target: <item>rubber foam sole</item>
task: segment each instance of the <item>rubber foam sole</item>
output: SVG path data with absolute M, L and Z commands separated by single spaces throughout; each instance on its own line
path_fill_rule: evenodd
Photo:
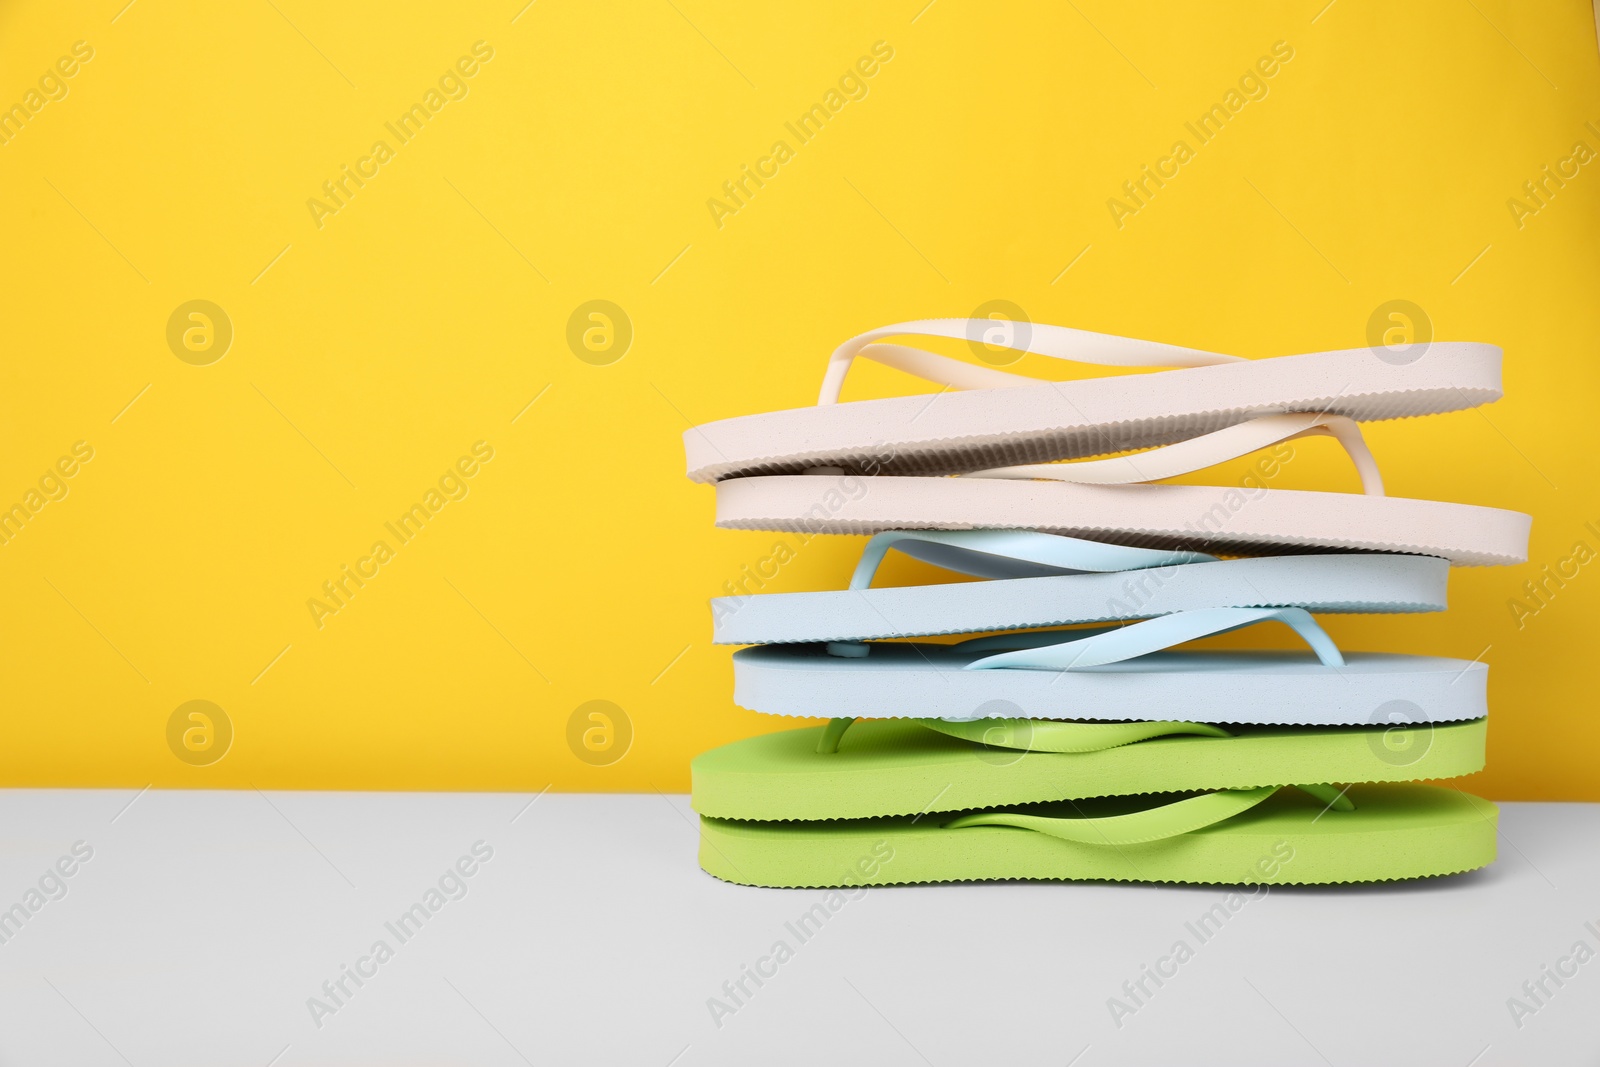
M 1141 570 L 948 583 L 923 586 L 721 597 L 712 600 L 715 644 L 754 644 L 844 641 L 993 631 L 1148 618 L 1197 608 L 1299 606 L 1315 612 L 1352 613 L 1420 612 L 1445 610 L 1449 564 L 1443 559 L 1419 556 L 1347 555 L 1283 556 L 1172 565 Z
M 1495 858 L 1498 809 L 1493 804 L 1451 788 L 1414 785 L 1358 785 L 1347 791 L 1357 810 L 1336 812 L 1306 794 L 1288 788 L 1232 819 L 1176 837 L 1135 845 L 1085 845 L 1014 827 L 971 826 L 948 830 L 935 818 L 910 816 L 830 822 L 756 823 L 701 817 L 701 868 L 720 879 L 744 885 L 795 888 L 859 887 L 932 882 L 1007 880 L 1094 880 L 1212 884 L 1320 884 L 1401 880 L 1458 873 L 1485 867 Z M 1061 817 L 1116 815 L 1149 802 L 1114 798 L 1034 806 L 1029 813 Z
M 808 533 L 868 534 L 897 529 L 1029 529 L 1125 545 L 1247 554 L 1264 550 L 1354 550 L 1439 556 L 1457 565 L 1513 564 L 1526 561 L 1530 517 L 1516 512 L 1464 504 L 1343 493 L 1189 485 L 1087 485 L 1029 480 L 879 476 L 796 475 L 736 478 L 716 484 L 718 527 Z
M 829 656 L 820 645 L 757 646 L 734 652 L 736 704 L 766 714 L 807 717 L 984 719 L 999 718 L 1151 720 L 1320 726 L 1340 726 L 1457 721 L 1485 717 L 1487 665 L 1475 661 L 1381 653 L 1347 653 L 1345 667 L 1325 667 L 1310 653 L 1283 651 L 1167 651 L 1111 664 L 1070 671 L 1006 668 L 965 670 L 965 665 L 989 653 L 964 651 L 946 645 L 895 642 L 874 644 L 868 657 L 857 659 Z
M 1368 421 L 1455 411 L 1492 401 L 1501 397 L 1501 349 L 1490 344 L 1436 341 L 1411 362 L 1396 366 L 1369 349 L 1284 356 L 1223 365 L 1119 375 L 1007 389 L 980 389 L 861 401 L 738 417 L 694 427 L 683 434 L 689 478 L 700 483 L 753 474 L 797 473 L 817 465 L 917 475 L 956 473 L 994 467 L 1072 459 L 1176 442 L 1272 413 L 1325 412 Z
M 692 763 L 692 805 L 703 816 L 754 821 L 843 819 L 937 813 L 1103 796 L 1240 789 L 1272 785 L 1419 781 L 1464 776 L 1484 768 L 1486 719 L 1443 725 L 1311 729 L 1239 727 L 1232 738 L 1172 736 L 1094 752 L 1031 752 L 977 745 L 904 720 L 857 721 L 845 734 L 837 752 L 818 753 L 819 726 L 746 738 L 700 754 Z

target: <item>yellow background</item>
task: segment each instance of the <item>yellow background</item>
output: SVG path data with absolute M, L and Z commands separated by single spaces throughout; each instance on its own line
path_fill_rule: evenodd
M 1455 572 L 1447 615 L 1327 620 L 1342 645 L 1486 659 L 1492 665 L 1490 769 L 1473 784 L 1493 798 L 1598 798 L 1595 639 L 1600 563 L 1584 569 L 1520 628 L 1507 605 L 1528 578 L 1600 536 L 1593 443 L 1600 280 L 1600 163 L 1592 163 L 1519 228 L 1506 202 L 1581 140 L 1600 149 L 1600 65 L 1589 4 L 1474 2 L 1190 5 L 932 3 L 754 5 L 672 0 L 435 5 L 425 12 L 276 0 L 6 5 L 0 15 L 0 105 L 18 101 L 77 40 L 95 54 L 0 152 L 5 241 L 0 263 L 0 505 L 20 501 L 57 458 L 85 440 L 95 455 L 0 553 L 5 785 L 684 791 L 694 752 L 784 724 L 732 706 L 729 650 L 710 646 L 707 600 L 779 538 L 712 528 L 713 491 L 684 480 L 680 436 L 688 423 L 810 402 L 833 344 L 870 326 L 1013 301 L 1035 319 L 1257 356 L 1364 345 L 1369 314 L 1391 298 L 1423 306 L 1439 337 L 1503 345 L 1508 398 L 1486 409 L 1369 428 L 1392 493 L 1515 508 L 1535 515 L 1530 565 Z M 495 450 L 469 487 L 319 630 L 306 605 L 478 440 Z M 1281 39 L 1295 58 L 1121 230 L 1105 204 Z M 182 363 L 166 345 L 168 316 L 193 298 L 220 304 L 236 331 L 230 351 L 209 367 Z M 206 767 L 180 762 L 166 742 L 172 710 L 197 698 L 223 707 L 236 733 L 227 755 Z M 567 348 L 568 316 L 593 298 L 624 307 L 636 336 L 621 361 L 595 367 Z M 572 710 L 597 698 L 624 708 L 635 735 L 623 759 L 590 767 L 568 748 Z M 384 130 L 481 39 L 494 57 L 403 147 Z M 784 131 L 880 40 L 895 54 L 808 145 Z M 768 591 L 837 587 L 860 542 L 824 537 L 805 545 Z M 706 202 L 782 138 L 795 158 L 719 229 Z M 382 138 L 396 155 L 319 229 L 306 202 Z M 1305 444 L 1277 486 L 1350 490 L 1355 478 L 1329 445 Z M 863 368 L 846 396 L 886 395 L 919 385 Z

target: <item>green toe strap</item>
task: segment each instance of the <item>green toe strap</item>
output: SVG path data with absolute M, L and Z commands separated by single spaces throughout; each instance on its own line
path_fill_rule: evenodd
M 949 829 L 977 826 L 1007 826 L 1036 831 L 1062 840 L 1091 845 L 1135 845 L 1183 835 L 1227 820 L 1256 806 L 1278 791 L 1282 787 L 1269 786 L 1254 789 L 1221 791 L 1188 798 L 1157 807 L 1124 815 L 1098 818 L 1057 818 L 1002 811 L 968 814 L 944 825 Z M 1354 811 L 1354 804 L 1340 791 L 1324 784 L 1297 787 L 1339 811 Z
M 1187 735 L 1225 738 L 1231 735 L 1216 726 L 1180 721 L 1105 723 L 1084 723 L 1021 719 L 986 719 L 958 722 L 935 719 L 913 719 L 917 724 L 934 731 L 992 748 L 1010 749 L 1024 752 L 1077 753 L 1097 752 L 1162 736 Z M 835 718 L 824 728 L 817 747 L 819 753 L 836 753 L 842 738 L 855 719 Z
M 1101 723 L 1084 723 L 1021 719 L 997 719 L 956 722 L 937 719 L 914 720 L 925 728 L 993 748 L 1013 749 L 1027 752 L 1080 753 L 1101 751 L 1162 736 L 1189 735 L 1226 738 L 1230 734 L 1213 725 L 1176 721 Z
M 854 717 L 832 718 L 824 729 L 817 746 L 817 753 L 827 754 L 837 752 L 841 740 L 845 732 L 855 721 Z
M 1295 787 L 1325 803 L 1329 809 L 1342 812 L 1356 811 L 1354 802 L 1347 797 L 1348 786 L 1336 790 L 1332 785 L 1318 784 L 1302 784 Z

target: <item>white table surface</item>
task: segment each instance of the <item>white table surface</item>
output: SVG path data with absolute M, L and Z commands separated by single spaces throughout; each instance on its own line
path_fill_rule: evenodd
M 694 820 L 682 795 L 514 795 L 11 790 L 0 792 L 0 907 L 39 905 L 0 945 L 0 1065 L 188 1065 L 631 1063 L 661 1067 L 719 1063 L 1032 1064 L 1412 1065 L 1593 1064 L 1600 1060 L 1600 956 L 1576 963 L 1576 944 L 1600 951 L 1600 805 L 1503 804 L 1500 860 L 1487 872 L 1390 888 L 1277 889 L 1243 906 L 1202 943 L 1188 927 L 1225 895 L 1219 888 L 1015 884 L 878 888 L 848 903 L 803 944 L 786 926 L 823 897 L 820 891 L 755 890 L 723 884 L 698 871 Z M 479 842 L 494 852 L 403 942 L 388 927 Z M 714 1022 L 709 1002 L 782 939 L 794 950 L 775 975 Z M 1194 953 L 1116 1025 L 1109 1002 L 1182 939 Z M 308 1000 L 362 959 L 382 939 L 394 953 L 315 1021 Z M 1576 971 L 1536 1003 L 1522 990 L 1548 967 Z M 46 874 L 79 843 L 93 854 L 58 882 Z M 1509 997 L 1537 1009 L 1514 1019 Z

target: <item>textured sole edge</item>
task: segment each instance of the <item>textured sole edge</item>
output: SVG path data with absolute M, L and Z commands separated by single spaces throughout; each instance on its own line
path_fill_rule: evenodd
M 1530 516 L 1485 506 L 1405 498 L 1300 490 L 1154 484 L 1108 486 L 993 479 L 791 475 L 741 479 L 717 483 L 716 524 L 719 528 L 795 533 L 868 535 L 895 529 L 1026 529 L 1136 547 L 1197 550 L 1226 555 L 1347 552 L 1441 556 L 1455 565 L 1505 565 L 1526 562 Z
M 951 474 L 991 467 L 1081 458 L 1173 443 L 1269 414 L 1309 411 L 1336 413 L 1363 422 L 1423 417 L 1480 406 L 1502 398 L 1499 350 L 1493 346 L 1446 342 L 1453 349 L 1472 349 L 1446 379 L 1360 392 L 1297 389 L 1279 376 L 1277 401 L 1261 395 L 1243 403 L 1213 402 L 1170 413 L 1041 425 L 1017 431 L 1005 407 L 1034 398 L 1078 412 L 1071 394 L 1123 390 L 1131 397 L 1114 407 L 1150 407 L 1149 382 L 1135 384 L 1154 375 L 1187 375 L 1172 383 L 1214 386 L 1215 380 L 1236 381 L 1242 370 L 1305 357 L 1275 357 L 1248 364 L 1056 382 L 1015 390 L 975 390 L 953 395 L 989 399 L 957 402 L 984 409 L 954 420 L 968 425 L 918 437 L 893 431 L 902 424 L 908 428 L 938 399 L 952 394 L 929 393 L 732 417 L 695 426 L 683 433 L 689 480 L 705 484 L 741 477 L 793 473 L 820 466 L 919 475 Z M 837 439 L 838 444 L 771 451 L 774 438 Z M 1194 402 L 1186 395 L 1169 399 L 1175 408 Z M 1313 358 L 1346 358 L 1350 353 L 1318 353 Z M 1365 350 L 1355 350 L 1358 358 L 1375 358 Z M 1103 396 L 1091 409 L 1105 405 Z
M 742 882 L 701 867 L 702 872 L 722 883 L 750 888 L 809 890 L 850 889 L 883 889 L 929 885 L 1080 884 L 1203 886 L 1266 886 L 1271 887 L 1353 885 L 1381 885 L 1442 879 L 1486 869 L 1496 861 L 1497 857 L 1482 863 L 1429 873 L 1377 878 L 1299 880 L 1291 879 L 1258 882 L 1193 879 L 1135 878 L 1100 877 L 1094 878 L 1004 877 L 978 879 L 926 879 L 884 882 L 845 887 L 833 882 L 776 884 L 757 882 Z

